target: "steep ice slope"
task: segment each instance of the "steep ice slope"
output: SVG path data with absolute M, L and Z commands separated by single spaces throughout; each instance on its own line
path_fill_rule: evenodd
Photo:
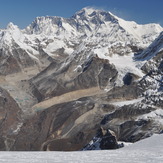
M 136 38 L 141 42 L 143 42 L 144 46 L 146 43 L 147 45 L 155 39 L 155 37 L 152 37 L 156 34 L 163 30 L 163 29 L 160 25 L 156 24 L 150 24 L 140 25 L 133 21 L 126 21 L 114 15 L 114 16 L 118 21 L 120 26 L 125 29 L 128 33 L 132 35 Z M 153 31 L 154 31 L 154 33 L 150 33 Z
M 93 151 L 81 152 L 43 152 L 1 152 L 0 155 L 0 162 L 4 163 L 8 162 L 9 163 L 14 163 L 21 162 L 28 163 L 32 162 L 36 163 L 53 162 L 59 162 L 63 163 L 68 162 L 75 163 L 79 163 L 84 162 L 82 163 L 97 162 L 102 163 L 106 162 L 117 163 L 121 162 L 122 163 L 138 163 L 136 162 L 142 163 L 146 162 L 147 163 L 162 163 L 163 159 L 163 147 L 162 149 L 163 143 L 163 136 L 162 134 L 160 135 L 155 135 L 150 138 L 141 141 L 133 144 L 129 146 L 122 148 L 118 150 Z
M 30 44 L 25 44 L 25 42 L 29 42 L 29 41 L 24 35 L 20 29 L 15 25 L 13 23 L 9 23 L 6 30 L 4 30 L 2 35 L 4 36 L 1 39 L 0 44 L 0 48 L 5 48 L 3 47 L 8 46 L 9 49 L 10 47 L 12 51 L 12 48 L 10 46 L 13 46 L 14 43 L 21 47 L 23 49 L 28 52 L 28 51 L 32 53 L 27 53 L 31 56 L 29 57 L 33 57 L 36 60 L 38 60 L 38 58 L 36 58 L 36 56 L 38 53 L 34 48 L 30 47 Z M 34 55 L 31 54 L 33 53 Z
M 148 60 L 149 60 L 157 55 L 157 54 L 162 52 L 163 50 L 163 32 L 161 32 L 159 36 L 158 35 L 158 39 L 157 37 L 154 42 L 152 42 L 150 46 L 145 50 L 144 51 L 144 52 L 137 56 L 136 55 L 136 59 L 145 61 Z
M 34 43 L 30 42 L 30 40 L 25 37 L 25 36 L 21 30 L 15 25 L 13 23 L 9 23 L 7 27 L 7 29 L 3 30 L 1 34 L 0 47 L 1 49 L 5 48 L 10 51 L 12 51 L 14 47 L 14 44 L 18 44 L 16 45 L 21 48 L 32 58 L 37 61 L 40 60 L 36 57 L 38 54 L 39 53 L 35 50 L 36 49 L 31 47 L 34 46 Z M 28 44 L 26 43 L 27 41 L 28 43 Z

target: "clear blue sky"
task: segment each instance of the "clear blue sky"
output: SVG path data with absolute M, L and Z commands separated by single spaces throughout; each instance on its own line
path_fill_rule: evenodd
M 5 28 L 9 22 L 12 22 L 17 25 L 21 28 L 25 28 L 28 25 L 38 16 L 47 16 L 45 15 L 56 16 L 69 17 L 71 16 L 77 11 L 83 8 L 83 7 L 90 6 L 100 8 L 102 8 L 108 11 L 110 11 L 116 15 L 127 20 L 133 20 L 137 22 L 142 24 L 149 23 L 160 23 L 163 27 L 163 0 L 0 0 L 0 28 Z

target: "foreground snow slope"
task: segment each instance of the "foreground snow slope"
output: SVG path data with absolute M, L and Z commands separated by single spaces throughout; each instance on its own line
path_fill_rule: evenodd
M 64 163 L 71 162 L 76 163 L 87 162 L 85 163 L 92 162 L 97 163 L 97 162 L 101 163 L 105 162 L 114 163 L 120 163 L 118 162 L 125 163 L 149 163 L 147 162 L 154 163 L 162 163 L 163 161 L 163 134 L 159 135 L 155 135 L 151 137 L 138 142 L 132 145 L 122 148 L 118 150 L 100 151 L 75 152 L 1 152 L 0 155 L 0 162 L 3 163 L 11 163 L 9 162 L 16 163 L 27 163 L 31 162 L 36 163 L 36 162 L 40 163 L 59 162 L 66 162 Z

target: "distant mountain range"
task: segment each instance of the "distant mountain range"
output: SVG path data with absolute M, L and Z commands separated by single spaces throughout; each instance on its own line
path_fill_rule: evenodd
M 104 51 L 103 56 L 110 56 L 113 54 L 117 54 L 122 55 L 141 50 L 147 47 L 159 34 L 163 29 L 160 25 L 156 24 L 139 25 L 134 22 L 124 21 L 126 20 L 121 19 L 109 12 L 104 11 L 96 10 L 92 8 L 85 8 L 80 11 L 70 18 L 55 17 L 37 17 L 25 30 L 21 30 L 15 25 L 9 23 L 6 29 L 0 31 L 0 38 L 1 60 L 5 60 L 5 63 L 2 62 L 0 65 L 1 69 L 1 74 L 6 74 L 19 71 L 23 68 L 35 65 L 45 68 L 50 62 L 51 58 L 59 59 L 64 58 L 68 56 L 74 52 L 79 46 L 88 45 L 87 49 L 91 47 L 91 51 L 99 56 L 101 55 L 101 51 Z M 12 60 L 13 64 L 7 65 L 8 60 Z

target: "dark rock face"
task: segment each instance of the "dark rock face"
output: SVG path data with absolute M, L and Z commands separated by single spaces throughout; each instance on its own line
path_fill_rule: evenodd
M 142 120 L 134 121 L 130 120 L 120 125 L 120 134 L 119 136 L 121 141 L 130 142 L 135 142 L 147 137 L 151 136 L 153 131 L 151 131 L 147 132 L 148 128 L 150 128 L 152 126 L 152 122 L 149 120 Z M 136 132 L 137 130 L 137 134 Z
M 30 67 L 35 66 L 41 69 L 42 69 L 48 66 L 53 60 L 50 56 L 45 53 L 42 48 L 38 48 L 39 52 L 38 50 L 39 56 L 39 60 L 33 57 L 33 58 L 29 55 L 33 55 L 29 53 L 26 50 L 21 47 L 16 43 L 13 40 L 11 47 L 8 47 L 8 45 L 4 46 L 1 50 L 0 48 L 0 57 L 1 61 L 0 66 L 0 74 L 2 75 L 6 75 L 15 73 L 20 72 L 26 68 Z
M 69 151 L 81 149 L 91 138 L 95 134 L 98 127 L 100 120 L 101 122 L 101 117 L 94 114 L 96 112 L 96 108 L 93 101 L 88 98 L 84 98 L 73 102 L 57 105 L 37 114 L 37 115 L 30 119 L 25 122 L 22 127 L 12 148 L 12 150 L 69 150 Z M 95 123 L 92 123 L 92 119 L 93 121 Z M 65 144 L 63 147 L 63 142 Z
M 141 118 L 138 117 L 140 117 L 156 111 L 156 108 L 148 106 L 144 109 L 140 103 L 136 105 L 132 104 L 133 105 L 125 105 L 119 108 L 105 116 L 101 122 L 101 124 L 104 128 L 108 128 L 112 130 L 116 133 L 117 137 L 118 140 L 122 141 L 131 142 L 135 142 L 139 140 L 150 136 L 154 133 L 160 133 L 161 129 L 162 131 L 163 126 L 156 122 L 155 121 L 154 119 L 150 118 L 145 119 Z
M 92 138 L 100 124 L 101 118 L 103 111 L 101 111 L 98 105 L 93 98 L 86 97 L 79 100 L 72 100 L 72 102 L 64 103 L 52 106 L 52 107 L 42 112 L 39 112 L 28 119 L 23 121 L 20 125 L 18 123 L 18 127 L 16 137 L 12 137 L 12 143 L 11 141 L 10 146 L 7 150 L 78 150 L 82 148 Z M 54 62 L 42 72 L 30 81 L 32 91 L 39 101 L 41 101 L 45 98 L 49 98 L 54 96 L 61 95 L 68 92 L 75 91 L 86 89 L 90 88 L 95 87 L 103 89 L 110 83 L 111 87 L 116 79 L 117 71 L 114 66 L 109 63 L 109 61 L 101 59 L 97 57 L 91 57 L 89 61 L 83 59 L 83 64 L 81 64 L 81 71 L 73 71 L 76 67 L 75 60 L 70 61 L 67 66 L 63 67 L 63 69 L 59 69 L 64 63 L 58 63 Z M 67 142 L 65 146 L 60 147 L 63 142 Z M 49 76 L 49 70 L 53 71 Z M 1 144 L 4 146 L 4 142 L 2 140 Z M 49 91 L 45 94 L 44 90 Z M 18 114 L 18 111 L 14 112 Z M 50 91 L 48 90 L 50 87 Z
M 99 149 L 101 150 L 116 149 L 120 147 L 120 146 L 117 141 L 117 138 L 114 132 L 108 129 L 106 129 L 106 130 L 101 127 L 97 132 L 96 136 L 94 137 L 93 138 L 90 143 L 89 143 L 81 150 L 99 150 Z
M 0 74 L 3 75 L 14 73 L 21 71 L 21 69 L 16 59 L 11 55 L 11 57 L 9 54 L 9 56 L 5 54 L 4 53 L 2 49 L 0 52 L 0 60 L 3 61 L 3 60 L 6 62 L 1 62 L 0 67 Z
M 59 64 L 54 66 L 55 63 L 51 64 L 48 68 L 39 75 L 31 80 L 31 82 L 41 94 L 44 98 L 48 97 L 52 97 L 62 95 L 62 94 L 76 90 L 85 89 L 92 87 L 100 87 L 101 89 L 105 88 L 108 84 L 113 85 L 114 81 L 116 80 L 117 72 L 117 71 L 114 66 L 110 64 L 108 60 L 104 60 L 97 57 L 91 57 L 89 61 L 83 63 L 80 72 L 75 72 L 76 66 L 76 64 L 74 60 L 70 62 L 67 66 L 62 69 L 58 68 L 61 67 L 66 63 Z M 55 68 L 51 71 L 54 72 L 49 75 L 47 75 L 49 69 L 53 69 L 51 67 Z M 50 86 L 53 84 L 53 87 Z
M 138 76 L 132 73 L 127 73 L 124 77 L 123 79 L 124 83 L 124 85 L 129 85 L 135 81 L 133 80 L 140 78 Z
M 142 88 L 139 88 L 141 87 L 137 84 L 139 83 L 132 83 L 134 84 L 126 85 L 125 85 L 121 87 L 115 87 L 110 91 L 109 91 L 105 97 L 103 97 L 104 100 L 111 101 L 117 101 L 121 100 L 120 101 L 124 99 L 125 100 L 130 100 L 138 98 L 143 92 Z
M 153 71 L 157 69 L 161 70 L 161 68 L 163 57 L 163 51 L 159 51 L 161 52 L 157 53 L 157 55 L 155 56 L 150 60 L 145 63 L 142 67 L 142 69 L 146 74 L 150 72 L 151 71 Z
M 33 60 L 32 59 L 25 50 L 20 47 L 13 41 L 12 46 L 11 44 L 12 48 L 10 50 L 9 47 L 5 47 L 0 50 L 1 64 L 0 62 L 1 71 L 0 71 L 2 75 L 6 75 L 22 71 L 22 69 L 28 67 L 32 66 L 37 65 L 37 62 Z
M 118 148 L 118 144 L 116 138 L 116 136 L 112 134 L 111 133 L 108 129 L 104 135 L 103 135 L 100 143 L 100 147 L 102 150 L 111 149 L 117 149 Z
M 16 136 L 17 135 L 22 124 L 20 118 L 21 112 L 18 106 L 14 100 L 11 97 L 4 89 L 0 88 L 0 131 L 1 129 L 0 136 L 0 149 L 1 151 L 10 150 L 12 146 L 14 143 Z

